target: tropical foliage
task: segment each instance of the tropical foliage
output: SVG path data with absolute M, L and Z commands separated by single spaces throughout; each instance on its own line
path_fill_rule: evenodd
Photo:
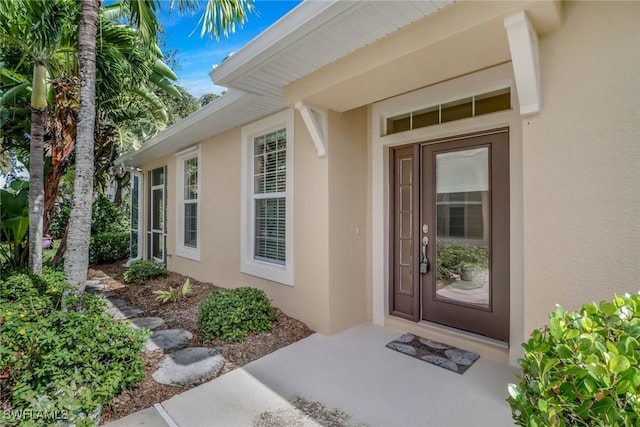
M 549 326 L 541 330 L 534 330 L 529 340 L 523 344 L 525 355 L 519 362 L 523 372 L 519 384 L 510 384 L 508 401 L 511 406 L 514 420 L 520 426 L 628 426 L 637 426 L 640 416 L 640 294 L 614 297 L 613 301 L 584 304 L 579 312 L 566 311 L 559 307 L 550 316 Z
M 27 237 L 29 223 L 28 182 L 20 181 L 13 181 L 8 190 L 0 190 L 0 268 L 5 267 L 13 270 L 21 268 L 25 266 L 28 254 Z
M 100 412 L 100 406 L 127 388 L 133 387 L 144 378 L 144 364 L 140 354 L 149 332 L 145 330 L 131 328 L 105 312 L 105 303 L 97 296 L 88 296 L 85 301 L 85 308 L 83 312 L 61 310 L 63 294 L 69 287 L 62 273 L 45 268 L 41 276 L 15 275 L 5 280 L 0 280 L 0 354 L 0 406 L 13 409 L 0 412 L 0 425 L 11 425 L 25 421 L 31 425 L 49 425 L 49 419 L 20 419 L 20 410 L 53 414 L 65 419 L 68 425 L 96 425 L 88 414 Z M 73 300 L 66 304 L 73 306 Z

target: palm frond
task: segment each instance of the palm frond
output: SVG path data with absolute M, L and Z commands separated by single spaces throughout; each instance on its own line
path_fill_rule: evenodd
M 18 97 L 21 97 L 27 99 L 31 96 L 31 85 L 28 83 L 21 83 L 4 92 L 0 98 L 0 105 L 16 105 Z
M 254 10 L 253 0 L 208 0 L 205 11 L 199 22 L 202 24 L 201 33 L 201 37 L 208 33 L 210 37 L 219 39 L 221 35 L 227 36 L 231 33 L 235 33 L 236 23 L 241 27 L 248 18 L 247 13 Z
M 160 59 L 157 59 L 152 67 L 153 71 L 169 79 L 174 80 L 174 81 L 178 79 L 177 75 L 173 72 L 173 70 Z
M 155 44 L 155 38 L 159 28 L 155 13 L 159 4 L 158 0 L 128 0 L 129 16 L 132 24 L 137 27 L 143 42 L 149 45 Z

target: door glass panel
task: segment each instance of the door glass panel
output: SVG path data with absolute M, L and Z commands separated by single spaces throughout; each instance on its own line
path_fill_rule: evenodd
M 152 189 L 152 229 L 157 230 L 162 230 L 164 223 L 163 217 L 164 213 L 163 211 L 164 207 L 163 196 L 163 189 L 162 188 L 158 189 Z
M 139 240 L 138 235 L 140 227 L 139 217 L 140 209 L 139 204 L 141 201 L 139 196 L 140 190 L 140 176 L 133 173 L 131 175 L 131 196 L 130 219 L 130 259 L 135 259 L 140 256 L 139 249 Z
M 436 226 L 437 230 L 436 267 L 436 299 L 444 301 L 453 301 L 482 308 L 489 308 L 489 298 L 491 286 L 489 271 L 490 240 L 489 171 L 489 147 L 482 147 L 470 149 L 436 154 Z
M 164 260 L 164 241 L 162 233 L 152 232 L 152 257 L 160 260 Z

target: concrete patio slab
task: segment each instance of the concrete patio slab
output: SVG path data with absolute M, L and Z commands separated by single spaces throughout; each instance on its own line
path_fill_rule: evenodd
M 128 416 L 112 422 L 107 425 L 110 427 L 168 427 L 169 425 L 155 408 L 151 407 L 132 414 Z
M 163 402 L 162 406 L 179 427 L 256 426 L 259 415 L 265 412 L 279 413 L 292 411 L 291 399 L 297 396 L 312 402 L 319 402 L 328 408 L 340 410 L 351 416 L 350 424 L 390 427 L 435 426 L 442 427 L 470 426 L 479 427 L 514 426 L 507 401 L 507 383 L 515 381 L 516 368 L 482 357 L 462 375 L 441 368 L 386 348 L 385 344 L 401 336 L 401 332 L 366 323 L 330 337 L 316 334 Z

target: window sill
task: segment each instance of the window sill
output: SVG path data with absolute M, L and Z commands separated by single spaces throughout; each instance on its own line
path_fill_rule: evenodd
M 200 262 L 200 254 L 199 250 L 188 249 L 188 248 L 183 247 L 181 248 L 176 249 L 176 256 L 187 259 Z
M 277 265 L 255 260 L 245 260 L 241 266 L 241 272 L 253 276 L 288 286 L 293 286 L 293 276 L 291 267 Z

